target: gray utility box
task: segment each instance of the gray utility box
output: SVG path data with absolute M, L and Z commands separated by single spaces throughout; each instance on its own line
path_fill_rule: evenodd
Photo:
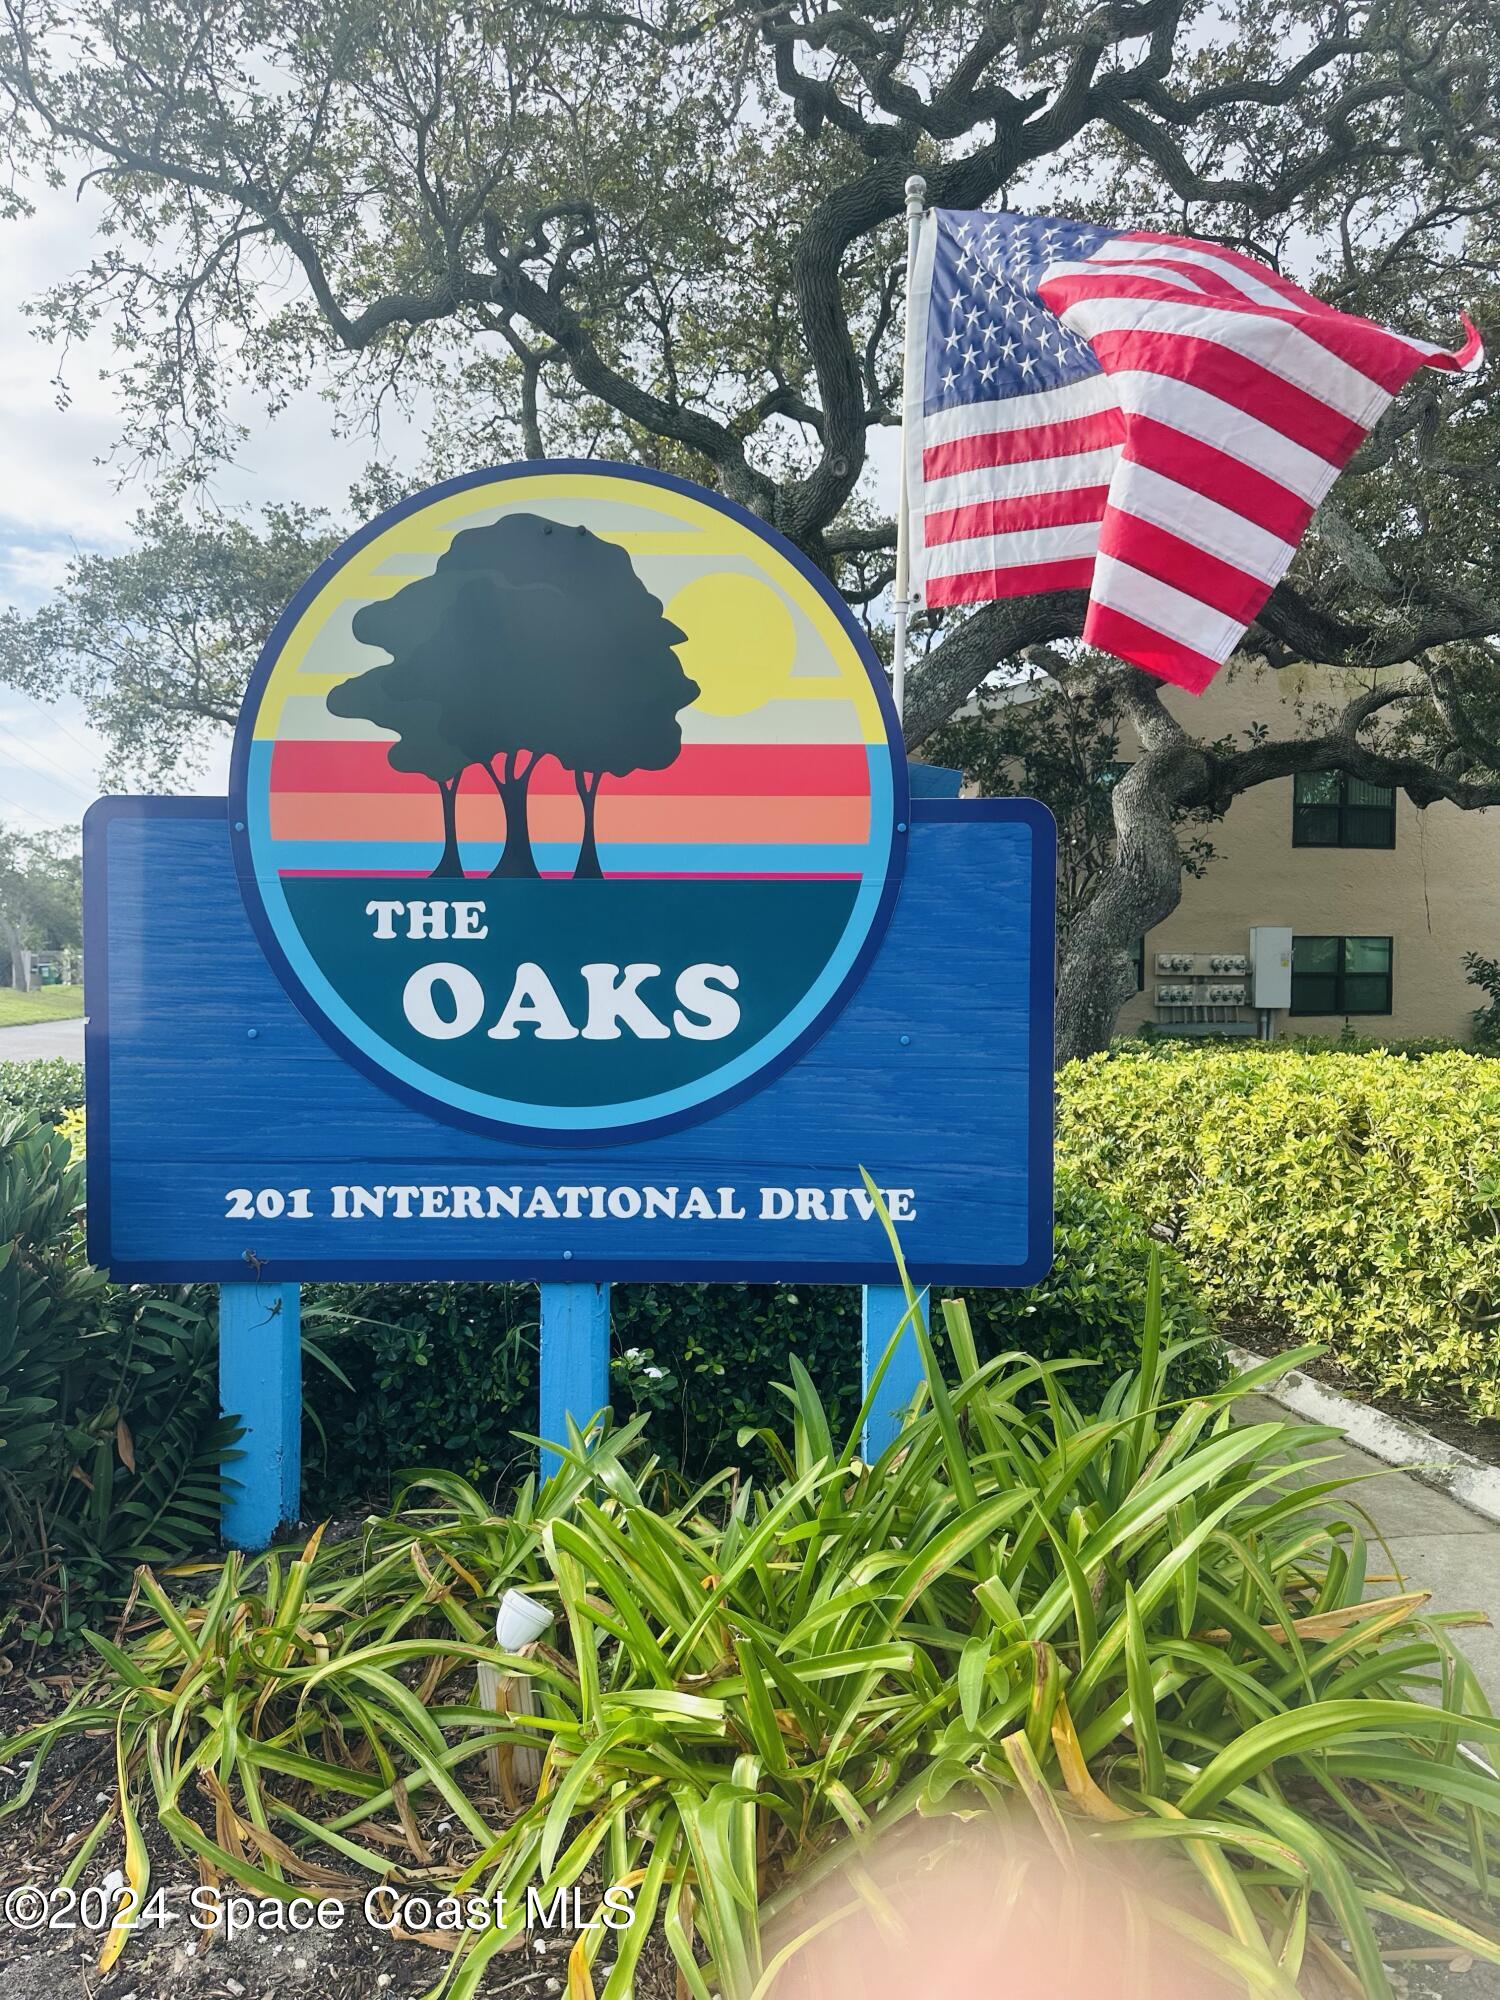
M 1260 1009 L 1289 1009 L 1291 1003 L 1292 929 L 1284 926 L 1257 926 L 1250 929 L 1251 953 L 1251 1004 Z

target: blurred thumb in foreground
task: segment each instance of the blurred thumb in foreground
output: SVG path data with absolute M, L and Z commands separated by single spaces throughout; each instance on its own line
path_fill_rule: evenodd
M 1180 1936 L 1178 1927 L 1219 1931 L 1192 1875 L 1153 1855 L 1152 1866 L 1091 1841 L 1063 1855 L 1049 1847 L 1029 1824 L 985 1818 L 963 1822 L 949 1817 L 906 1829 L 843 1868 L 794 1905 L 773 1929 L 766 1961 L 794 1944 L 769 1990 L 774 2000 L 1242 2000 L 1246 1988 Z

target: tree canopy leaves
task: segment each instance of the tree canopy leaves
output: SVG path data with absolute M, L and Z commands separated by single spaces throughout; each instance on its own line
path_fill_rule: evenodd
M 329 520 L 317 511 L 293 504 L 267 507 L 258 525 L 229 515 L 194 520 L 177 500 L 162 500 L 134 518 L 137 545 L 121 555 L 80 554 L 71 559 L 67 583 L 34 613 L 0 612 L 0 679 L 44 700 L 74 692 L 112 749 L 105 780 L 159 786 L 196 764 L 212 728 L 233 725 L 254 660 L 289 600 L 338 539 Z
M 82 938 L 81 862 L 76 834 L 61 830 L 26 835 L 0 827 L 0 941 L 11 958 L 13 979 L 21 983 L 20 952 L 24 950 L 81 950 Z
M 89 268 L 52 291 L 42 321 L 56 335 L 107 321 L 120 348 L 130 436 L 147 450 L 220 453 L 233 443 L 226 394 L 248 379 L 266 408 L 330 368 L 353 406 L 436 393 L 435 457 L 451 462 L 585 448 L 689 471 L 765 515 L 830 571 L 891 542 L 891 525 L 862 511 L 873 434 L 896 421 L 904 179 L 920 169 L 941 206 L 1000 201 L 1218 237 L 1297 272 L 1338 304 L 1440 339 L 1454 334 L 1460 307 L 1495 313 L 1500 44 L 1491 19 L 1458 0 L 1243 0 L 1210 9 L 1198 0 L 1035 0 L 1023 5 L 749 5 L 746 0 L 363 0 L 331 10 L 292 0 L 203 8 L 199 0 L 6 0 L 0 83 L 15 108 L 8 143 L 18 169 L 89 173 L 105 194 L 108 232 Z M 1495 389 L 1423 383 L 1400 402 L 1301 568 L 1262 619 L 1267 638 L 1304 656 L 1374 663 L 1493 631 Z M 914 730 L 924 735 L 978 683 L 975 667 L 1078 628 L 1080 606 L 1036 600 L 973 615 L 916 676 Z M 1429 525 L 1441 519 L 1447 553 L 1436 571 Z
M 430 472 L 525 454 L 608 454 L 702 479 L 775 524 L 858 605 L 880 605 L 895 537 L 873 468 L 891 464 L 899 398 L 904 182 L 917 171 L 937 206 L 1007 205 L 1219 239 L 1277 266 L 1340 307 L 1451 344 L 1466 306 L 1497 345 L 1500 324 L 1500 51 L 1493 10 L 1458 0 L 928 0 L 918 9 L 883 0 L 351 0 L 223 0 L 3 0 L 0 89 L 12 112 L 3 141 L 15 175 L 87 176 L 105 206 L 95 257 L 38 303 L 40 328 L 60 341 L 106 325 L 118 349 L 126 444 L 179 469 L 210 465 L 236 444 L 231 396 L 248 383 L 266 411 L 306 383 L 330 384 L 350 418 L 399 399 L 430 415 Z M 1318 738 L 1228 752 L 1192 741 L 1143 677 L 1121 668 L 1116 688 L 1145 752 L 1111 797 L 1119 850 L 1085 910 L 1060 979 L 1094 981 L 1174 905 L 1182 862 L 1176 821 L 1295 768 L 1347 768 L 1426 802 L 1496 803 L 1500 765 L 1500 369 L 1471 380 L 1420 379 L 1397 400 L 1332 491 L 1247 641 L 1275 665 L 1306 659 L 1371 670 L 1371 688 Z M 148 711 L 212 713 L 215 653 L 171 618 L 162 629 L 182 655 L 167 677 L 150 659 L 150 613 L 126 597 L 122 654 L 112 596 L 131 573 L 81 570 L 57 606 L 3 634 L 0 669 L 43 690 L 58 658 L 108 706 L 118 685 L 131 692 L 115 720 L 139 752 Z M 989 675 L 1081 633 L 1082 594 L 1055 592 L 919 622 L 905 718 L 909 742 L 922 743 Z M 209 584 L 215 639 L 258 622 Z M 1111 1017 L 1099 990 L 1082 1043 Z

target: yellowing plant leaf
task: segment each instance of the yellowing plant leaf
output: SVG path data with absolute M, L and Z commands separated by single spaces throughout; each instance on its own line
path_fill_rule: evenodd
M 144 1906 L 150 1879 L 149 1855 L 130 1796 L 130 1781 L 123 1741 L 125 1718 L 123 1710 L 115 1735 L 119 1809 L 125 1841 L 124 1870 L 131 1898 L 117 1905 L 98 1960 L 100 1974 L 108 1973 L 119 1958 L 131 1936 L 136 1916 Z
M 1106 1821 L 1128 1820 L 1137 1817 L 1112 1800 L 1096 1783 L 1088 1769 L 1064 1695 L 1059 1694 L 1051 1723 L 1051 1735 L 1061 1771 L 1070 1796 L 1089 1817 Z

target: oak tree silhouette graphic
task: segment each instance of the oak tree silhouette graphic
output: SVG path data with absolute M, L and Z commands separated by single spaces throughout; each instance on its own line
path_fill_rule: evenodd
M 422 774 L 437 786 L 442 803 L 443 847 L 432 877 L 458 877 L 464 874 L 457 835 L 456 808 L 458 786 L 464 771 L 475 761 L 473 749 L 445 733 L 444 722 L 454 703 L 444 699 L 463 655 L 453 641 L 461 625 L 460 606 L 455 602 L 437 619 L 426 641 L 393 648 L 395 658 L 331 689 L 326 704 L 335 715 L 361 717 L 397 734 L 386 755 L 393 770 Z
M 441 794 L 444 842 L 434 877 L 464 873 L 456 832 L 456 796 L 463 771 L 476 765 L 488 775 L 504 805 L 505 840 L 492 874 L 502 877 L 537 876 L 528 819 L 530 784 L 541 759 L 552 755 L 572 775 L 585 818 L 575 876 L 601 876 L 595 829 L 596 800 L 604 776 L 667 768 L 681 752 L 680 714 L 701 692 L 681 667 L 675 649 L 685 638 L 636 574 L 625 550 L 589 531 L 520 513 L 458 534 L 432 571 L 355 614 L 352 629 L 357 640 L 388 652 L 390 659 L 332 688 L 326 702 L 335 715 L 363 718 L 397 735 L 387 754 L 392 768 L 428 776 Z

